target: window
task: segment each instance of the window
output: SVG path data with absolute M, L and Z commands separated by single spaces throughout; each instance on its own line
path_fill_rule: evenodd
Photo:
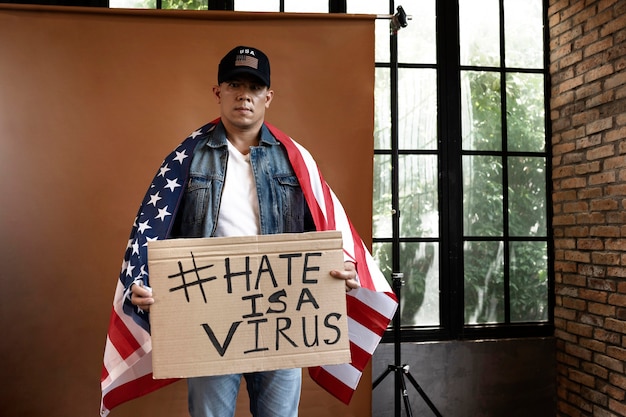
M 410 17 L 408 26 L 390 36 L 389 19 L 376 19 L 376 51 L 373 222 L 373 254 L 387 277 L 398 271 L 403 274 L 401 317 L 403 340 L 418 340 L 545 335 L 552 334 L 553 286 L 549 192 L 550 157 L 548 153 L 547 82 L 544 29 L 547 10 L 546 0 L 345 0 L 346 12 L 393 16 L 401 5 Z M 330 7 L 343 7 L 342 0 L 111 0 L 111 7 L 175 8 L 327 13 Z
M 390 41 L 390 59 L 377 62 L 374 215 L 374 254 L 388 277 L 394 272 L 403 272 L 401 315 L 404 340 L 494 337 L 551 334 L 552 328 L 548 180 L 549 166 L 546 119 L 546 79 L 543 26 L 546 7 L 541 0 L 468 0 L 450 1 L 423 0 L 401 3 L 413 20 Z

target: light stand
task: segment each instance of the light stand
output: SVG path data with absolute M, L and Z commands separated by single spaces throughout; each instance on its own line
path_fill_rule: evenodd
M 402 364 L 401 355 L 401 288 L 403 284 L 403 273 L 392 273 L 392 287 L 399 303 L 393 319 L 394 345 L 395 360 L 393 365 L 388 365 L 387 369 L 373 383 L 373 390 L 393 371 L 395 376 L 395 401 L 394 405 L 395 417 L 400 417 L 403 399 L 407 417 L 412 417 L 412 411 L 410 405 L 405 378 L 406 376 L 436 416 L 442 417 L 438 410 L 410 373 L 408 364 Z M 392 52 L 390 57 L 391 71 L 390 75 L 391 93 L 391 114 L 392 122 L 391 126 L 392 158 L 397 164 L 398 152 L 398 137 L 397 126 L 398 114 L 397 101 L 398 81 L 397 34 L 400 29 L 406 27 L 411 17 L 407 15 L 401 5 L 396 8 L 397 14 L 385 17 L 390 19 L 390 48 Z M 399 225 L 399 208 L 397 192 L 393 192 L 392 196 L 393 218 L 393 229 L 397 232 Z M 398 178 L 396 169 L 392 168 L 392 188 L 397 191 Z M 398 243 L 394 242 L 393 252 L 397 255 Z M 399 268 L 395 263 L 393 269 Z M 396 264 L 398 257 L 394 255 Z
M 401 411 L 401 400 L 403 400 L 407 417 L 413 416 L 409 400 L 405 378 L 405 375 L 423 399 L 437 417 L 442 417 L 438 410 L 411 374 L 409 368 L 409 364 L 402 364 L 401 355 L 401 326 L 400 322 L 401 318 L 400 308 L 401 292 L 401 288 L 403 284 L 403 273 L 392 273 L 392 286 L 399 303 L 393 319 L 394 347 L 394 364 L 389 366 L 373 383 L 374 390 L 391 372 L 395 372 L 395 381 L 394 386 L 395 390 L 394 403 L 395 417 L 400 417 Z

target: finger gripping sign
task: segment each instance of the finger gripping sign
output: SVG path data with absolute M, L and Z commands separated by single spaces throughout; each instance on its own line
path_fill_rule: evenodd
M 155 300 L 150 313 L 154 378 L 180 378 L 348 363 L 350 358 L 344 281 L 330 276 L 329 272 L 334 269 L 343 270 L 343 256 L 341 231 L 318 232 L 241 237 L 161 240 L 148 243 L 150 282 Z

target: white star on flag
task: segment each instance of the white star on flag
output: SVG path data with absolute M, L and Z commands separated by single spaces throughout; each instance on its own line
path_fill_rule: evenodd
M 126 274 L 127 276 L 132 277 L 132 272 L 135 267 L 130 262 L 127 267 Z
M 167 162 L 166 164 L 162 166 L 159 170 L 159 172 L 158 176 L 160 176 L 164 177 L 167 172 L 170 171 L 170 167 L 169 169 Z
M 145 242 L 143 246 L 147 246 L 149 241 L 156 241 L 160 239 L 156 236 L 154 237 L 150 237 L 146 236 L 146 244 Z
M 187 154 L 186 156 L 186 151 L 184 150 L 181 152 L 176 151 L 176 157 L 173 159 L 175 160 L 182 164 L 183 160 L 189 156 Z
M 150 198 L 150 202 L 149 200 L 148 204 L 151 204 L 156 207 L 156 203 L 163 198 L 159 196 L 159 192 L 157 191 L 156 193 L 151 195 Z
M 132 245 L 132 254 L 139 254 L 139 245 L 137 241 L 138 240 L 135 240 Z
M 147 219 L 145 222 L 139 223 L 138 228 L 139 233 L 143 233 L 144 232 L 148 229 L 149 229 L 153 228 L 148 224 L 149 222 Z
M 177 181 L 177 177 L 173 180 L 167 179 L 167 185 L 164 186 L 164 188 L 168 188 L 172 191 L 174 191 L 174 189 L 181 186 Z
M 172 214 L 167 211 L 168 206 L 163 207 L 165 208 L 159 209 L 158 210 L 158 215 L 154 218 L 157 219 L 161 219 L 163 222 L 165 219 L 165 217 L 170 215 Z

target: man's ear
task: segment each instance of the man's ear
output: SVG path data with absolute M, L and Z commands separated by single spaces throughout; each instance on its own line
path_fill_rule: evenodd
M 268 89 L 266 96 L 265 107 L 268 108 L 270 108 L 269 107 L 274 95 L 274 91 Z
M 218 104 L 220 103 L 221 97 L 221 90 L 219 86 L 218 85 L 214 85 L 212 88 L 212 91 L 215 97 Z

